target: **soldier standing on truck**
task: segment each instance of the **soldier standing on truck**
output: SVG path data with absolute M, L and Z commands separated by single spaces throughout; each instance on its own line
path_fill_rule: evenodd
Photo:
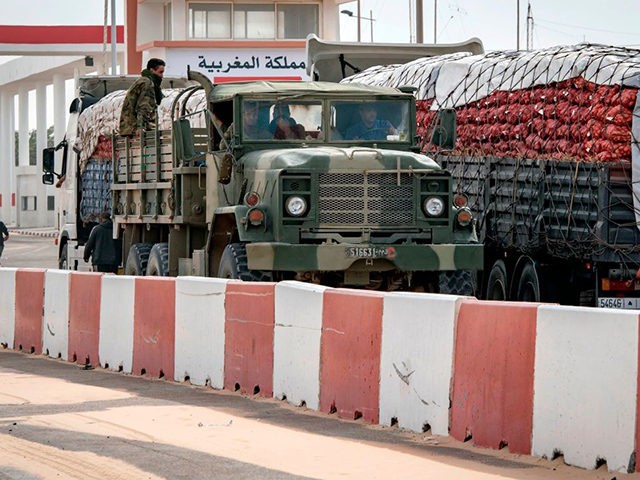
M 120 135 L 125 136 L 133 136 L 137 131 L 148 129 L 154 126 L 156 122 L 157 107 L 160 103 L 163 97 L 161 89 L 161 84 L 166 64 L 162 59 L 152 58 L 147 63 L 147 68 L 141 72 L 141 77 L 133 83 L 128 90 L 123 103 L 120 119 L 119 128 Z

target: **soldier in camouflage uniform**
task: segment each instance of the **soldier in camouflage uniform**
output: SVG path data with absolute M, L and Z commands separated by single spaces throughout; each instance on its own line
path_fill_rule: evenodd
M 157 58 L 153 58 L 148 61 L 146 69 L 141 72 L 141 77 L 133 83 L 127 92 L 123 105 L 120 118 L 119 131 L 120 135 L 125 136 L 133 136 L 138 130 L 151 128 L 155 124 L 156 120 L 157 107 L 160 103 L 163 97 L 162 92 L 160 87 L 165 68 L 165 62 Z

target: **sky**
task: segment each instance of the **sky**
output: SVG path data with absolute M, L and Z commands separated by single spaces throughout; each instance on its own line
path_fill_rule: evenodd
M 423 0 L 424 43 L 431 43 L 438 43 L 457 43 L 476 36 L 483 42 L 485 51 L 515 49 L 518 45 L 517 27 L 518 23 L 517 7 L 519 2 L 520 8 L 519 23 L 520 27 L 519 46 L 522 50 L 527 48 L 527 5 L 530 4 L 533 28 L 531 37 L 534 48 L 573 44 L 584 42 L 599 43 L 640 49 L 640 0 Z M 25 3 L 14 0 L 0 0 L 1 24 L 48 25 L 103 24 L 105 0 L 27 0 L 29 8 L 25 10 Z M 407 43 L 415 40 L 415 12 L 415 0 L 361 0 L 361 17 L 373 18 L 373 22 L 366 19 L 361 20 L 361 41 L 370 41 L 372 25 L 374 42 L 390 42 Z M 357 19 L 339 14 L 341 41 L 357 41 Z M 116 0 L 116 19 L 119 24 L 124 23 L 123 0 Z M 352 1 L 335 7 L 356 12 L 356 2 Z M 0 65 L 11 57 L 0 57 Z M 434 14 L 438 14 L 434 29 Z

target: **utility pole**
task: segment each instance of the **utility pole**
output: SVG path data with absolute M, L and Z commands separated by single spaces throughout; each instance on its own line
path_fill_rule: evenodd
M 112 55 L 111 66 L 111 75 L 117 75 L 117 55 L 116 16 L 116 0 L 111 0 L 111 51 Z
M 410 26 L 409 35 L 409 43 L 413 43 L 414 42 L 413 29 L 414 28 L 412 14 L 413 7 L 412 4 L 412 0 L 409 0 L 409 22 Z
M 517 15 L 516 21 L 517 31 L 516 48 L 519 52 L 520 48 L 520 0 L 516 0 L 517 8 L 517 12 L 516 17 Z
M 437 0 L 434 0 L 434 29 L 433 33 L 434 39 L 434 44 L 437 44 Z
M 527 51 L 533 50 L 533 26 L 534 28 L 533 17 L 531 11 L 531 5 L 528 1 L 527 16 Z
M 416 0 L 416 43 L 421 44 L 424 42 L 423 33 L 423 4 L 422 0 Z

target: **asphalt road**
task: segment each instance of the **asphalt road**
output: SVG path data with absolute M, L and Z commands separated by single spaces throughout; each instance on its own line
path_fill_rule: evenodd
M 41 237 L 33 235 L 25 235 L 11 232 L 9 240 L 5 242 L 5 247 L 0 262 L 3 267 L 44 268 L 57 268 L 58 264 L 57 259 L 58 251 L 53 238 Z

